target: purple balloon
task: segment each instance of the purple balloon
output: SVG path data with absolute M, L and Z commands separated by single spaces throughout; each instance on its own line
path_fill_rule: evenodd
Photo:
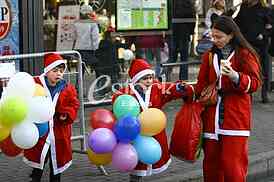
M 123 172 L 128 172 L 133 170 L 136 166 L 138 162 L 138 158 L 137 153 L 134 147 L 130 144 L 122 143 L 118 143 L 114 150 L 112 154 L 112 166 L 116 169 Z
M 116 138 L 114 134 L 110 129 L 104 128 L 98 128 L 94 130 L 93 130 L 89 136 L 88 144 L 89 146 L 92 150 L 93 151 L 98 154 L 107 153 L 108 153 L 112 152 L 115 147 L 117 143 L 117 142 Z

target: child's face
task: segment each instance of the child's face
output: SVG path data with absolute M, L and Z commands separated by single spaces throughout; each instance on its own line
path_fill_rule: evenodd
M 65 66 L 63 65 L 59 65 L 61 66 L 58 66 L 54 68 L 48 72 L 46 74 L 47 77 L 50 85 L 55 86 L 58 82 L 59 81 L 64 78 L 63 77 L 65 70 Z
M 150 74 L 148 75 L 147 75 L 141 78 L 138 83 L 142 85 L 143 86 L 148 87 L 152 85 L 153 83 L 154 75 Z

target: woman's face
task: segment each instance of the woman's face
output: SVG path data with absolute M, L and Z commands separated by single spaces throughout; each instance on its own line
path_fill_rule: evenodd
M 217 1 L 215 5 L 217 9 L 223 9 L 225 5 L 224 1 L 222 0 L 218 0 L 220 1 Z
M 217 29 L 213 28 L 212 29 L 212 36 L 215 47 L 216 46 L 220 49 L 224 47 L 224 46 L 228 44 L 233 37 L 233 35 L 231 34 L 227 34 Z

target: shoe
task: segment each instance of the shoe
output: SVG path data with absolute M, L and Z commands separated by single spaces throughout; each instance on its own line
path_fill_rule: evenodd
M 130 177 L 129 182 L 143 182 L 143 177 L 142 176 L 130 175 Z
M 262 103 L 269 103 L 269 101 L 268 97 L 263 97 L 262 99 Z

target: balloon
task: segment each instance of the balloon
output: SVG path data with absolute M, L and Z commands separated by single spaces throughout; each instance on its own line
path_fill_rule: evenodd
M 27 97 L 31 97 L 34 95 L 35 87 L 35 83 L 33 77 L 29 74 L 25 72 L 19 72 L 10 78 L 10 79 L 7 85 L 7 89 L 6 87 L 8 97 L 9 96 L 21 96 L 26 98 Z
M 140 107 L 138 101 L 132 96 L 125 94 L 123 95 L 118 96 L 113 105 L 113 109 L 114 115 L 115 115 L 117 119 L 121 118 L 121 117 L 129 114 L 134 117 L 137 117 L 139 115 L 140 111 Z
M 125 51 L 124 49 L 123 56 L 124 60 L 127 60 L 128 61 L 133 59 L 134 57 L 134 55 L 132 51 L 128 49 L 126 49 Z
M 127 143 L 133 140 L 137 137 L 140 132 L 140 124 L 139 120 L 135 117 L 133 117 L 129 115 L 123 117 L 121 117 L 116 124 L 114 128 L 114 132 L 118 140 L 121 142 Z
M 44 88 L 39 84 L 36 83 L 35 86 L 34 96 L 46 96 L 46 92 Z
M 28 122 L 22 122 L 24 123 L 20 124 L 12 129 L 11 132 L 11 138 L 15 145 L 23 149 L 29 149 L 36 145 L 38 141 L 39 137 L 39 132 L 37 128 L 34 123 Z
M 26 102 L 22 97 L 18 96 L 10 96 L 3 101 L 0 108 L 1 118 L 1 122 L 3 126 L 10 127 L 16 124 L 18 124 L 26 118 L 28 111 L 28 106 Z
M 34 121 L 34 123 L 41 123 L 46 122 L 52 119 L 54 114 L 54 108 L 51 99 L 51 97 L 47 96 L 38 96 L 36 97 L 32 97 L 29 102 L 29 107 L 30 107 L 27 119 L 31 121 Z
M 10 129 L 6 127 L 0 125 L 0 142 L 7 138 L 10 134 Z
M 45 123 L 34 123 L 38 129 L 39 133 L 39 137 L 42 137 L 46 135 L 49 130 L 49 123 L 47 122 L 43 122 Z
M 158 161 L 159 161 L 162 155 L 162 150 L 160 145 L 158 141 L 152 137 L 143 136 L 139 135 L 133 143 L 133 145 L 136 150 L 138 154 L 138 157 L 140 161 L 146 164 L 154 164 Z
M 153 136 L 159 133 L 163 130 L 165 129 L 167 120 L 166 117 L 166 116 L 160 109 L 154 108 L 149 108 L 145 110 L 140 113 L 139 118 L 141 126 L 141 135 L 149 136 Z
M 98 166 L 102 165 L 106 165 L 110 163 L 112 160 L 112 155 L 111 153 L 101 154 L 97 154 L 93 152 L 89 147 L 87 150 L 87 154 L 89 159 L 91 163 Z
M 114 134 L 110 129 L 104 128 L 100 128 L 93 130 L 89 136 L 88 146 L 97 154 L 108 153 L 112 152 L 117 143 L 116 138 Z
M 20 148 L 15 145 L 12 141 L 11 137 L 10 136 L 1 142 L 0 143 L 0 148 L 3 153 L 7 156 L 12 157 L 14 157 L 20 154 L 21 152 L 22 154 L 23 149 Z
M 133 146 L 131 144 L 119 143 L 118 143 L 114 150 L 112 154 L 112 166 L 116 169 L 123 172 L 128 172 L 133 170 L 136 166 L 138 162 L 138 158 L 137 153 Z
M 115 118 L 111 111 L 110 111 L 106 109 L 97 109 L 93 112 L 91 112 L 90 117 L 90 125 L 93 129 L 102 128 L 107 128 L 112 130 L 113 127 L 115 123 Z

